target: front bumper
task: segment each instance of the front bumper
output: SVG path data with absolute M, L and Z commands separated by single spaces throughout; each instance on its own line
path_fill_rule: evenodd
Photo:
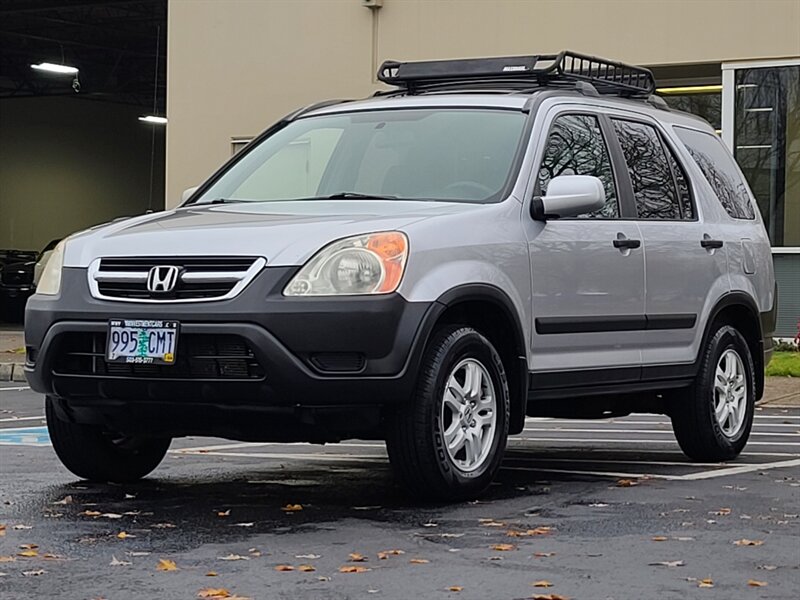
M 27 348 L 26 373 L 32 389 L 61 398 L 71 408 L 99 412 L 154 408 L 193 411 L 200 405 L 230 412 L 265 411 L 303 407 L 333 407 L 389 404 L 405 401 L 412 394 L 422 350 L 433 322 L 444 306 L 438 303 L 410 303 L 399 295 L 327 298 L 286 298 L 281 292 L 298 268 L 265 268 L 240 295 L 230 300 L 181 304 L 135 303 L 98 300 L 90 295 L 85 269 L 64 268 L 61 295 L 50 297 L 33 295 L 26 306 L 25 335 Z M 104 372 L 70 373 L 57 368 L 66 335 L 95 335 L 105 332 L 110 318 L 139 318 L 180 320 L 182 336 L 237 336 L 247 342 L 264 375 L 241 379 L 172 377 L 166 367 L 159 375 L 121 375 Z M 343 370 L 336 356 L 361 356 L 361 361 L 344 361 L 350 370 Z

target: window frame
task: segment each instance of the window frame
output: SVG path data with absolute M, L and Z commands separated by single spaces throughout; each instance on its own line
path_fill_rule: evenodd
M 601 216 L 589 218 L 576 216 L 572 217 L 561 217 L 557 220 L 566 221 L 607 221 L 630 220 L 628 213 L 630 209 L 629 203 L 631 199 L 626 197 L 625 187 L 621 181 L 614 146 L 609 138 L 611 124 L 605 119 L 606 115 L 602 112 L 591 107 L 581 107 L 571 106 L 560 111 L 556 106 L 547 125 L 546 135 L 542 137 L 542 141 L 538 146 L 539 161 L 535 161 L 531 176 L 534 181 L 532 198 L 542 195 L 539 176 L 542 164 L 546 155 L 548 143 L 556 122 L 559 118 L 567 116 L 576 116 L 593 117 L 597 119 L 598 126 L 608 155 L 617 196 L 617 203 L 618 215 L 614 217 Z M 617 148 L 620 154 L 622 149 Z
M 630 194 L 634 216 L 629 218 L 637 221 L 674 223 L 679 222 L 695 222 L 699 220 L 696 198 L 693 188 L 693 183 L 687 169 L 669 136 L 663 131 L 657 120 L 627 113 L 623 115 L 605 115 L 608 119 L 610 128 L 614 135 L 614 141 L 618 147 L 627 188 Z M 639 215 L 635 194 L 629 172 L 629 168 L 625 159 L 621 144 L 613 124 L 614 120 L 627 121 L 651 127 L 655 131 L 665 153 L 670 153 L 681 170 L 686 181 L 689 194 L 689 199 L 692 209 L 692 218 L 683 217 L 684 209 L 679 197 L 680 189 L 671 161 L 667 160 L 675 189 L 678 195 L 677 200 L 680 217 L 676 219 L 658 219 L 643 217 Z

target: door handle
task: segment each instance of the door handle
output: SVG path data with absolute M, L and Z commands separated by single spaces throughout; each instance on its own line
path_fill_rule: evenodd
M 635 239 L 623 238 L 613 239 L 613 247 L 620 249 L 632 249 L 639 248 L 641 244 L 641 240 Z
M 718 249 L 723 247 L 723 240 L 717 240 L 709 238 L 703 238 L 700 243 L 701 247 L 709 250 L 712 249 Z

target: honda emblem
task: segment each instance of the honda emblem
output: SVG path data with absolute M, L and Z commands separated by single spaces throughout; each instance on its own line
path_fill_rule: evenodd
M 180 271 L 179 267 L 170 265 L 164 265 L 162 266 L 155 266 L 150 269 L 147 279 L 147 288 L 150 293 L 167 293 L 173 291 L 178 281 Z

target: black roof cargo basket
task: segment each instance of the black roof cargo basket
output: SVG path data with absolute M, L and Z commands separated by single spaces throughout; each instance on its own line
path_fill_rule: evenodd
M 411 94 L 429 91 L 442 91 L 458 89 L 501 89 L 520 90 L 533 89 L 543 86 L 560 86 L 588 82 L 600 93 L 627 97 L 646 98 L 655 92 L 655 81 L 652 72 L 648 69 L 564 50 L 560 54 L 508 57 L 412 62 L 385 61 L 381 66 L 377 76 L 380 81 L 398 87 Z

